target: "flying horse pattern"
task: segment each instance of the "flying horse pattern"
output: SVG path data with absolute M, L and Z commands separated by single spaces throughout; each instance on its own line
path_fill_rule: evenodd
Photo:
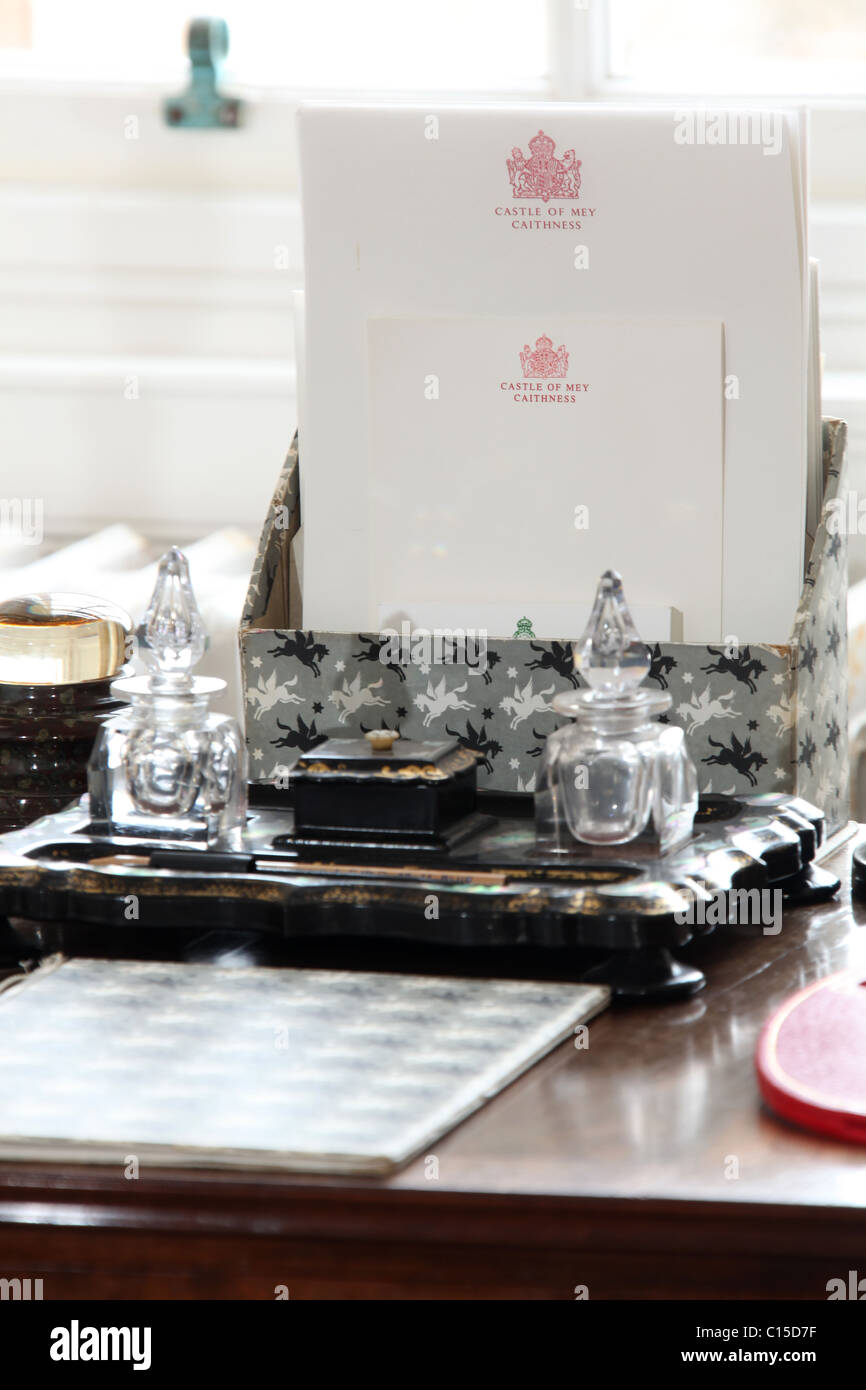
M 746 684 L 753 693 L 757 690 L 756 681 L 759 676 L 767 671 L 766 665 L 757 658 L 752 658 L 749 646 L 745 646 L 741 653 L 738 649 L 730 656 L 723 650 L 709 646 L 706 651 L 717 658 L 716 662 L 700 667 L 704 673 L 718 673 L 728 675 Z
M 537 693 L 533 693 L 533 676 L 522 689 L 515 682 L 513 695 L 503 697 L 499 707 L 511 715 L 510 728 L 514 730 L 531 715 L 549 712 L 552 708 L 545 697 L 554 694 L 555 686 L 552 685 Z
M 751 739 L 747 739 L 742 743 L 732 732 L 730 746 L 710 737 L 706 740 L 710 746 L 719 749 L 718 753 L 700 759 L 705 764 L 717 764 L 723 766 L 730 766 L 747 779 L 753 788 L 758 784 L 753 770 L 763 767 L 768 761 L 759 751 L 751 749 Z
M 396 674 L 401 683 L 405 681 L 406 677 L 404 669 L 400 664 L 390 661 L 385 662 L 383 654 L 390 643 L 390 639 L 359 634 L 358 639 L 365 647 L 365 651 L 353 653 L 354 659 L 360 662 L 376 661 L 384 665 L 387 670 Z
M 555 695 L 583 684 L 575 670 L 571 639 L 550 640 L 497 638 L 484 669 L 466 666 L 457 647 L 431 666 L 395 661 L 376 633 L 336 634 L 294 630 L 261 632 L 258 649 L 265 663 L 247 684 L 248 732 L 251 754 L 258 748 L 301 752 L 328 737 L 362 736 L 366 727 L 385 721 L 406 739 L 454 737 L 477 754 L 480 785 L 511 792 L 529 791 L 540 766 L 547 737 L 565 722 L 553 707 Z M 702 646 L 685 660 L 682 647 L 651 643 L 647 686 L 672 691 L 673 709 L 661 719 L 679 724 L 689 737 L 693 759 L 707 777 L 714 768 L 725 791 L 733 781 L 740 789 L 784 790 L 791 785 L 791 739 L 796 733 L 796 706 L 791 699 L 787 658 L 766 647 L 736 648 Z M 818 757 L 801 737 L 793 756 L 805 768 Z M 253 760 L 254 775 L 266 781 L 268 762 L 262 756 Z M 761 690 L 776 685 L 769 699 Z
M 285 724 L 277 717 L 276 722 L 277 728 L 283 731 L 282 736 L 270 741 L 273 746 L 280 748 L 291 748 L 297 750 L 300 754 L 306 752 L 326 741 L 327 735 L 318 730 L 314 718 L 308 725 L 299 713 L 294 729 L 290 724 Z
M 769 717 L 776 725 L 776 736 L 781 737 L 791 732 L 796 727 L 797 711 L 796 701 L 791 701 L 787 696 L 782 695 L 779 702 L 769 707 L 768 712 Z
M 280 639 L 281 645 L 268 650 L 269 655 L 276 658 L 282 657 L 295 658 L 312 671 L 317 678 L 321 673 L 320 661 L 330 652 L 324 644 L 313 642 L 313 632 L 306 633 L 302 631 L 290 633 L 275 631 L 274 636 Z
M 551 670 L 557 675 L 568 680 L 573 687 L 577 687 L 578 679 L 574 669 L 574 659 L 570 644 L 552 640 L 548 647 L 529 641 L 529 648 L 539 655 L 524 664 L 528 670 Z
M 474 703 L 458 698 L 468 689 L 468 680 L 450 691 L 446 690 L 446 677 L 443 676 L 435 688 L 432 681 L 428 681 L 427 692 L 416 695 L 414 702 L 417 708 L 425 711 L 423 721 L 424 728 L 428 728 L 433 721 L 449 711 L 471 710 L 476 707 Z
M 246 699 L 254 708 L 254 717 L 259 721 L 263 714 L 280 704 L 301 704 L 305 702 L 305 697 L 295 692 L 290 688 L 296 685 L 299 679 L 298 675 L 278 685 L 276 681 L 276 672 L 274 669 L 266 681 L 261 675 L 257 687 L 251 687 L 247 692 Z
M 687 723 L 686 733 L 690 734 L 714 718 L 734 719 L 738 717 L 738 712 L 732 709 L 725 702 L 733 699 L 735 695 L 734 689 L 712 699 L 709 683 L 700 696 L 693 691 L 690 702 L 678 704 L 677 713 L 680 720 Z
M 496 740 L 488 738 L 485 724 L 477 732 L 471 722 L 467 720 L 465 732 L 463 733 L 446 725 L 446 732 L 451 738 L 456 738 L 460 747 L 467 749 L 477 755 L 479 765 L 489 773 L 493 772 L 493 761 L 502 751 L 502 745 Z
M 333 690 L 328 698 L 339 710 L 338 719 L 341 724 L 345 724 L 349 716 L 356 713 L 364 706 L 387 706 L 389 701 L 372 693 L 383 685 L 383 677 L 367 686 L 362 686 L 360 671 L 351 683 L 344 677 L 341 690 Z
M 657 641 L 654 646 L 649 648 L 650 668 L 646 679 L 656 682 L 661 689 L 667 689 L 669 684 L 667 677 L 677 666 L 677 662 L 672 656 L 662 653 L 660 645 Z

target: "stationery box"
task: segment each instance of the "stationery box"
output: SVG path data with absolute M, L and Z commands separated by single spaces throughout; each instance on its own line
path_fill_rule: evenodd
M 571 643 L 583 628 L 589 612 L 575 613 L 575 629 L 558 640 L 537 640 L 532 635 L 488 634 L 484 649 L 455 637 L 400 645 L 376 632 L 329 632 L 304 629 L 298 574 L 301 516 L 297 437 L 286 460 L 264 526 L 241 621 L 240 640 L 251 782 L 266 795 L 290 797 L 286 770 L 297 757 L 332 736 L 356 736 L 385 725 L 409 739 L 450 738 L 477 754 L 480 791 L 520 795 L 534 792 L 546 737 L 564 721 L 551 709 L 554 694 L 580 683 L 572 664 Z M 848 796 L 845 480 L 846 424 L 837 420 L 824 420 L 824 509 L 806 564 L 805 581 L 786 645 L 752 643 L 742 648 L 677 642 L 653 643 L 649 685 L 669 691 L 674 702 L 666 718 L 684 728 L 698 772 L 699 789 L 706 794 L 785 793 L 799 795 L 823 808 L 831 831 L 847 820 Z

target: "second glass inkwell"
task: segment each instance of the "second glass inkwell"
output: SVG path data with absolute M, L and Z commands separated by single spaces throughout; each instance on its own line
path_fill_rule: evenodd
M 620 575 L 608 570 L 601 578 L 588 627 L 574 647 L 575 668 L 589 688 L 559 693 L 553 700 L 555 710 L 575 722 L 556 731 L 547 740 L 545 759 L 536 800 L 536 828 L 540 848 L 573 851 L 575 842 L 602 847 L 639 841 L 651 852 L 664 853 L 685 841 L 690 836 L 698 802 L 696 773 L 681 728 L 659 722 L 659 718 L 673 703 L 669 694 L 640 687 L 650 669 L 649 649 L 638 635 L 624 597 Z

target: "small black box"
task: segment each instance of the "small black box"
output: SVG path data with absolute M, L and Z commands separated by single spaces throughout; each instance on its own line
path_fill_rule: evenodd
M 423 742 L 396 740 L 384 730 L 362 738 L 330 739 L 297 760 L 291 771 L 296 841 L 317 841 L 395 843 L 444 848 L 452 841 L 452 829 L 476 810 L 476 757 L 453 740 Z

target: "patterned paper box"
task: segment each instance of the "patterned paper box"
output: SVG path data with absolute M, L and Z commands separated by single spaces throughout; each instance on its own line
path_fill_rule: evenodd
M 563 721 L 550 707 L 554 693 L 580 683 L 572 668 L 570 641 L 538 641 L 530 636 L 488 637 L 485 670 L 460 664 L 381 661 L 379 634 L 312 632 L 298 627 L 300 603 L 293 574 L 292 540 L 300 525 L 297 439 L 282 471 L 262 534 L 241 623 L 240 637 L 252 782 L 284 786 L 286 769 L 296 757 L 330 736 L 352 736 L 385 725 L 412 739 L 453 736 L 479 754 L 479 787 L 501 793 L 532 793 L 546 737 Z M 847 539 L 843 529 L 826 524 L 845 487 L 846 427 L 842 421 L 824 421 L 825 508 L 811 553 L 789 644 L 778 646 L 753 643 L 739 650 L 691 643 L 654 644 L 649 683 L 669 691 L 674 702 L 667 718 L 685 729 L 704 793 L 786 792 L 801 795 L 824 809 L 831 830 L 847 819 L 848 792 L 846 595 L 847 587 Z

